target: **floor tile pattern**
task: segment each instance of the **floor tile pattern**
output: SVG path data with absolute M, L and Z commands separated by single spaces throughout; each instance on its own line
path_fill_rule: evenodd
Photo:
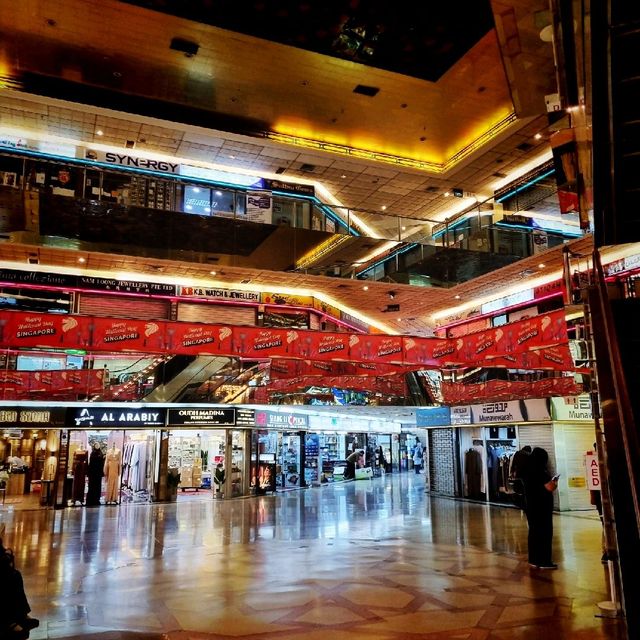
M 228 501 L 190 500 L 168 505 L 137 505 L 45 511 L 0 510 L 0 521 L 6 523 L 6 543 L 14 548 L 34 611 L 43 624 L 31 633 L 31 639 L 80 638 L 87 640 L 131 640 L 138 638 L 177 640 L 359 640 L 444 640 L 555 640 L 623 640 L 622 621 L 598 617 L 598 601 L 608 600 L 606 568 L 600 563 L 600 522 L 591 514 L 555 515 L 554 555 L 561 569 L 547 572 L 532 570 L 526 562 L 526 521 L 518 510 L 433 497 L 425 491 L 424 477 L 407 474 L 320 487 L 286 494 Z

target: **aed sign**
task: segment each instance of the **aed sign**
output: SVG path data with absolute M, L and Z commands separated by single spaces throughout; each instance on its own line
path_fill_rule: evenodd
M 596 453 L 592 451 L 590 451 L 585 454 L 585 460 L 587 484 L 588 490 L 601 490 L 599 467 L 598 459 Z

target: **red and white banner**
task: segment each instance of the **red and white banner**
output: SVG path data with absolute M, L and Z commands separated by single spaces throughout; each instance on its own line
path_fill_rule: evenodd
M 102 391 L 104 386 L 102 370 L 84 370 L 11 371 L 0 371 L 0 397 L 5 400 L 14 399 L 40 399 L 40 394 L 48 398 L 60 395 L 71 396 L 83 394 L 94 394 Z
M 389 395 L 406 396 L 406 385 L 402 376 L 381 377 L 335 376 L 317 378 L 313 376 L 302 376 L 295 378 L 272 380 L 267 388 L 269 392 L 292 392 L 311 387 L 323 387 L 383 393 Z
M 273 359 L 270 365 L 270 376 L 271 380 L 280 379 L 285 379 L 304 376 L 353 376 L 376 377 L 401 374 L 415 370 L 415 367 L 407 367 L 375 363 L 331 362 L 304 360 Z
M 485 383 L 467 384 L 462 384 L 443 382 L 441 388 L 444 404 L 468 404 L 474 402 L 483 401 L 540 398 L 555 396 L 567 396 L 579 394 L 580 390 L 573 377 L 561 377 L 559 378 L 549 378 L 532 382 L 518 381 L 491 380 Z
M 569 351 L 564 312 L 561 310 L 457 338 L 446 339 L 317 332 L 308 330 L 268 329 L 254 327 L 214 325 L 163 321 L 152 321 L 1 311 L 0 316 L 0 346 L 13 348 L 36 347 L 87 349 L 94 351 L 218 355 L 230 357 L 299 359 L 317 362 L 354 362 L 362 365 L 400 365 L 410 369 L 450 366 L 501 367 L 566 371 L 575 369 Z

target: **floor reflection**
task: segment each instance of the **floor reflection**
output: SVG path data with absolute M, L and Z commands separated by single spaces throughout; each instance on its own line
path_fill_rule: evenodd
M 561 567 L 557 572 L 531 572 L 526 562 L 526 521 L 518 510 L 434 497 L 424 491 L 424 476 L 407 474 L 231 501 L 193 500 L 164 505 L 129 505 L 59 511 L 0 511 L 7 528 L 6 543 L 15 549 L 17 565 L 22 569 L 34 612 L 43 622 L 31 638 L 75 637 L 118 629 L 152 633 L 188 630 L 219 638 L 263 638 L 267 636 L 292 638 L 406 638 L 408 633 L 433 633 L 432 637 L 503 637 L 622 638 L 618 622 L 594 618 L 596 602 L 607 599 L 607 579 L 600 561 L 600 524 L 596 517 L 557 516 L 554 554 Z

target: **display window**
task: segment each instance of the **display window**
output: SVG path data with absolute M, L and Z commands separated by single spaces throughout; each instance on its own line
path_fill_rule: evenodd
M 154 489 L 153 470 L 155 466 L 155 443 L 158 433 L 154 430 L 135 431 L 117 430 L 81 431 L 73 429 L 69 435 L 67 472 L 65 480 L 64 494 L 67 506 L 89 506 L 114 505 L 124 503 L 147 503 L 152 500 Z
M 58 463 L 57 453 L 59 448 L 59 431 L 39 429 L 5 429 L 0 437 L 0 505 L 16 510 L 31 509 L 52 506 L 52 488 Z

